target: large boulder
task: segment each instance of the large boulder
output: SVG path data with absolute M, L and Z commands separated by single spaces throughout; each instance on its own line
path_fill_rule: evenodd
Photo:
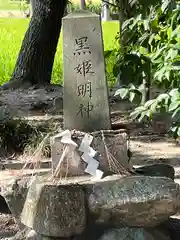
M 86 219 L 85 198 L 85 194 L 81 186 L 74 184 L 57 184 L 51 181 L 44 183 L 38 178 L 34 180 L 29 189 L 22 213 L 21 218 L 22 223 L 28 227 L 34 229 L 38 233 L 45 236 L 56 237 L 69 237 L 80 234 L 83 232 L 86 226 Z
M 127 226 L 142 227 L 152 227 L 168 219 L 168 217 L 175 214 L 179 210 L 180 206 L 180 186 L 172 181 L 171 179 L 163 177 L 135 176 L 124 177 L 116 176 L 108 176 L 107 180 L 97 182 L 89 189 L 88 198 L 88 204 L 90 212 L 96 216 L 98 222 L 102 222 L 106 223 L 108 222 L 112 222 L 116 225 L 120 224 L 126 224 Z
M 102 235 L 100 239 L 98 240 L 172 240 L 170 236 L 168 236 L 168 234 L 158 229 L 155 229 L 147 230 L 143 228 L 131 228 L 125 227 L 127 228 L 114 229 L 110 230 Z

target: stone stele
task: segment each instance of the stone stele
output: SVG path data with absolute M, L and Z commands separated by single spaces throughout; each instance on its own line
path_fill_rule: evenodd
M 104 48 L 103 45 L 102 30 L 100 16 L 84 10 L 78 12 L 72 13 L 63 18 L 63 54 L 64 76 L 64 97 L 63 101 L 64 117 L 64 129 L 76 129 L 80 131 L 90 132 L 105 129 L 111 129 L 107 83 L 105 71 Z

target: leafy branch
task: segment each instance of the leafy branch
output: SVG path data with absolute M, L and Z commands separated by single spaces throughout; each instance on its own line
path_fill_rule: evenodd
M 126 43 L 122 50 L 118 49 L 106 53 L 107 58 L 114 54 L 117 60 L 113 68 L 114 75 L 119 78 L 121 87 L 116 93 L 123 99 L 127 99 L 139 105 L 131 114 L 131 117 L 141 121 L 145 118 L 152 119 L 153 114 L 160 112 L 164 112 L 170 114 L 172 117 L 172 124 L 171 131 L 175 134 L 180 136 L 180 70 L 180 16 L 180 10 L 175 1 L 166 0 L 162 2 L 153 0 L 152 3 L 147 6 L 146 11 L 141 11 L 136 15 L 130 17 L 123 23 L 121 35 L 126 34 Z M 149 87 L 151 86 L 160 88 L 165 92 L 154 99 L 150 100 L 148 96 Z M 132 7 L 136 3 L 144 5 L 143 0 L 136 1 L 131 0 Z M 118 41 L 119 36 L 117 36 Z

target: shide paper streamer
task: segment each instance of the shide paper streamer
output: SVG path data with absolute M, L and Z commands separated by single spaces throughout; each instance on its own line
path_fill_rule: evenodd
M 62 143 L 67 145 L 71 148 L 66 148 L 62 155 L 57 167 L 61 165 L 61 163 L 64 158 L 64 156 L 69 149 L 73 150 L 77 147 L 79 151 L 83 153 L 81 157 L 83 161 L 87 163 L 87 168 L 86 166 L 85 172 L 88 173 L 94 177 L 101 180 L 103 173 L 102 171 L 98 169 L 99 165 L 99 161 L 98 161 L 93 157 L 95 156 L 97 152 L 90 146 L 93 140 L 93 136 L 89 134 L 86 133 L 84 137 L 81 142 L 80 146 L 78 148 L 78 146 L 71 138 L 71 134 L 70 130 L 66 130 L 56 135 L 54 138 L 61 137 L 62 137 L 61 140 Z

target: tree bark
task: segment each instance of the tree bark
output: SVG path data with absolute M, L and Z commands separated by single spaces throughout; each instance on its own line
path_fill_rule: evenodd
M 16 64 L 15 65 L 14 72 L 9 82 L 4 86 L 8 88 L 14 88 L 18 87 L 27 82 L 34 85 L 37 84 L 46 84 L 50 83 L 52 71 L 56 49 L 60 33 L 62 22 L 62 20 L 67 3 L 67 0 L 36 0 L 36 4 L 32 18 L 31 18 L 29 26 L 25 34 Z
M 32 15 L 33 15 L 36 3 L 36 0 L 30 0 L 30 17 L 32 17 Z
M 85 11 L 86 7 L 86 1 L 84 0 L 80 0 L 80 5 L 82 10 L 83 8 Z
M 119 13 L 120 30 L 120 42 L 121 52 L 123 53 L 124 46 L 126 45 L 127 34 L 126 33 L 122 31 L 122 26 L 125 21 L 130 17 L 129 14 L 130 10 L 130 6 L 129 1 L 125 0 L 117 0 L 118 3 Z

